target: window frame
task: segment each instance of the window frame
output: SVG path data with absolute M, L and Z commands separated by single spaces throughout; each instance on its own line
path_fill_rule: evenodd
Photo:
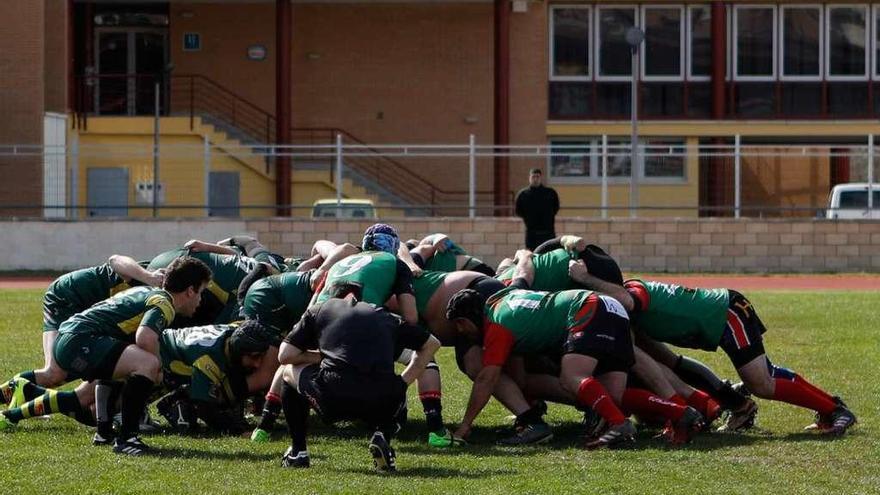
M 685 43 L 687 39 L 685 31 L 686 28 L 685 23 L 687 14 L 687 10 L 684 4 L 658 4 L 646 5 L 642 5 L 639 13 L 640 27 L 647 35 L 646 12 L 650 10 L 679 10 L 679 73 L 677 76 L 673 75 L 649 75 L 646 73 L 647 69 L 647 39 L 643 42 L 639 59 L 640 71 L 640 77 L 642 81 L 651 82 L 679 82 L 685 80 L 685 74 L 687 63 L 687 59 Z
M 826 51 L 825 34 L 826 30 L 825 23 L 825 13 L 826 9 L 824 4 L 781 4 L 779 9 L 778 22 L 778 57 L 779 61 L 778 74 L 780 81 L 789 82 L 813 82 L 822 81 L 826 72 Z M 785 75 L 785 10 L 810 9 L 819 10 L 819 72 L 814 75 Z
M 634 25 L 641 28 L 640 9 L 639 5 L 635 4 L 601 4 L 595 6 L 593 18 L 595 23 L 594 36 L 594 44 L 595 54 L 594 58 L 596 67 L 594 79 L 600 82 L 629 82 L 633 79 L 633 74 L 620 76 L 621 75 L 602 75 L 601 70 L 601 32 L 600 28 L 601 22 L 601 17 L 600 12 L 604 10 L 616 10 L 631 9 L 634 14 Z M 640 56 L 640 66 L 642 60 Z
M 880 47 L 880 43 L 878 43 L 877 36 L 880 35 L 880 31 L 876 28 L 878 20 L 880 20 L 880 4 L 872 4 L 871 7 L 870 25 L 871 51 L 871 55 L 870 57 L 872 66 L 871 73 L 871 80 L 880 80 L 880 58 L 876 54 L 876 50 Z
M 732 55 L 730 58 L 733 71 L 733 80 L 744 82 L 774 82 L 778 80 L 779 72 L 778 62 L 779 40 L 778 24 L 779 14 L 778 4 L 738 4 L 733 6 L 732 33 L 731 32 L 732 41 L 731 45 Z M 772 73 L 769 75 L 740 75 L 738 64 L 738 26 L 739 12 L 743 10 L 768 10 L 772 10 L 773 14 L 772 25 L 773 30 L 772 37 L 771 58 L 772 56 Z
M 696 10 L 705 10 L 709 12 L 710 24 L 710 41 L 711 39 L 711 4 L 703 3 L 705 4 L 688 4 L 686 11 L 686 45 L 685 49 L 686 65 L 686 70 L 685 77 L 687 81 L 702 82 L 711 81 L 711 72 L 709 76 L 694 75 L 692 71 L 693 63 L 693 53 L 692 49 L 693 43 L 693 30 L 691 14 Z M 729 58 L 727 62 L 729 65 Z
M 872 31 L 872 9 L 870 4 L 829 4 L 825 6 L 824 36 L 825 44 L 824 53 L 828 54 L 828 59 L 825 64 L 824 76 L 826 81 L 866 81 L 870 80 L 871 74 L 873 46 L 872 39 L 874 37 Z M 830 49 L 831 37 L 830 35 L 831 11 L 835 9 L 843 9 L 850 8 L 863 9 L 865 12 L 866 25 L 865 34 L 865 73 L 862 75 L 831 75 L 831 64 L 830 58 L 832 53 Z
M 555 56 L 555 47 L 554 38 L 555 34 L 554 21 L 554 11 L 565 9 L 573 9 L 586 10 L 589 16 L 587 28 L 591 30 L 588 34 L 588 41 L 592 44 L 594 41 L 594 10 L 592 5 L 576 4 L 554 4 L 550 6 L 549 25 L 549 50 L 548 71 L 549 81 L 576 82 L 588 82 L 593 80 L 593 53 L 594 47 L 591 45 L 587 51 L 587 74 L 583 76 L 559 76 L 554 74 Z
M 548 149 L 551 154 L 554 144 L 572 144 L 589 143 L 591 150 L 589 161 L 589 176 L 554 176 L 551 164 L 553 156 L 547 155 L 548 183 L 554 185 L 598 185 L 602 183 L 601 171 L 602 136 L 597 134 L 592 136 L 548 136 Z M 668 140 L 681 140 L 680 144 L 669 145 L 675 148 L 682 147 L 682 175 L 678 177 L 652 177 L 645 174 L 646 164 L 645 155 L 640 155 L 640 162 L 637 166 L 639 183 L 650 185 L 684 185 L 689 183 L 688 166 L 688 161 L 692 148 L 686 137 L 666 136 L 640 136 L 640 149 L 649 146 L 664 146 L 662 145 L 652 145 L 646 141 L 653 139 Z M 609 175 L 607 179 L 608 183 L 613 185 L 626 184 L 630 183 L 630 175 Z M 617 135 L 608 135 L 609 146 L 618 146 L 611 141 L 624 140 L 629 140 L 631 136 Z

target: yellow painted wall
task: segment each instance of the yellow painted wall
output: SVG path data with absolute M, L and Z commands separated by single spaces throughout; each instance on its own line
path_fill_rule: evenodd
M 640 183 L 638 190 L 639 205 L 643 207 L 659 207 L 682 206 L 690 209 L 660 210 L 647 210 L 639 211 L 639 216 L 661 217 L 665 216 L 696 217 L 699 200 L 699 162 L 696 153 L 689 153 L 685 162 L 685 181 L 678 183 Z M 593 183 L 587 184 L 554 184 L 551 179 L 550 184 L 559 194 L 561 207 L 559 216 L 596 217 L 601 216 L 601 210 L 593 209 L 566 208 L 566 205 L 601 207 L 601 185 Z M 609 207 L 629 207 L 630 187 L 629 182 L 619 183 L 609 182 L 608 189 Z M 609 216 L 629 216 L 629 209 L 609 210 Z M 688 138 L 686 144 L 690 147 L 698 145 L 697 138 Z
M 245 208 L 245 206 L 273 205 L 275 201 L 275 188 L 274 175 L 267 172 L 264 157 L 250 153 L 248 148 L 240 148 L 238 142 L 197 119 L 192 130 L 187 117 L 164 117 L 160 124 L 160 155 L 159 178 L 165 189 L 165 205 L 173 207 L 159 210 L 160 217 L 198 217 L 207 215 L 206 209 L 184 207 L 207 204 L 203 136 L 207 136 L 213 147 L 211 155 L 210 170 L 240 172 L 240 216 L 275 216 L 275 208 Z M 153 119 L 146 117 L 94 117 L 89 119 L 87 130 L 71 131 L 71 137 L 79 140 L 78 193 L 77 204 L 86 205 L 88 168 L 122 167 L 129 169 L 129 217 L 152 217 L 152 208 L 136 208 L 135 184 L 139 181 L 152 182 Z M 292 204 L 310 206 L 317 200 L 336 197 L 336 190 L 327 172 L 294 169 L 292 176 Z M 378 204 L 378 199 L 349 180 L 343 180 L 344 198 L 370 198 Z M 382 216 L 402 216 L 402 211 L 380 206 L 378 213 Z M 294 211 L 294 216 L 310 216 L 310 208 L 299 208 Z M 81 216 L 86 217 L 87 211 L 82 209 Z

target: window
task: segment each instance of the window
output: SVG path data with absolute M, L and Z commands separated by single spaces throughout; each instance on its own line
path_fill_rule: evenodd
M 689 18 L 687 47 L 688 51 L 688 74 L 690 80 L 709 80 L 711 75 L 712 63 L 711 20 L 711 10 L 707 5 L 689 6 L 688 11 Z
M 873 45 L 874 49 L 873 64 L 874 79 L 880 79 L 880 40 L 880 15 L 880 6 L 874 6 L 873 13 L 873 25 L 874 41 Z M 877 101 L 876 97 L 874 101 Z
M 830 80 L 862 80 L 867 78 L 868 72 L 868 45 L 867 6 L 829 6 L 827 10 L 826 31 L 826 52 L 828 56 L 826 75 Z
M 781 6 L 781 22 L 782 68 L 781 75 L 783 80 L 820 80 L 822 75 L 822 53 L 823 47 L 822 30 L 822 7 L 818 6 Z
M 739 5 L 734 7 L 734 66 L 736 79 L 757 81 L 775 79 L 776 73 L 776 8 L 771 6 L 745 6 Z
M 602 180 L 602 137 L 584 137 L 567 139 L 550 139 L 551 156 L 549 160 L 550 179 L 557 183 L 596 183 Z M 640 138 L 640 156 L 643 167 L 638 177 L 646 182 L 680 182 L 686 179 L 685 169 L 686 151 L 685 141 L 680 138 Z M 607 170 L 609 180 L 619 182 L 627 182 L 630 175 L 630 153 L 628 137 L 608 137 L 608 146 Z
M 645 33 L 644 55 L 642 65 L 642 77 L 646 80 L 655 80 L 674 81 L 682 79 L 684 71 L 684 23 L 683 7 L 667 6 L 644 6 L 642 12 L 643 26 Z
M 590 66 L 591 52 L 590 34 L 591 28 L 591 11 L 589 7 L 555 7 L 551 7 L 551 23 L 550 27 L 551 39 L 551 79 L 560 80 L 587 80 L 591 74 Z
M 631 50 L 625 39 L 626 30 L 637 24 L 636 11 L 635 7 L 597 7 L 597 44 L 598 80 L 630 80 L 632 63 Z

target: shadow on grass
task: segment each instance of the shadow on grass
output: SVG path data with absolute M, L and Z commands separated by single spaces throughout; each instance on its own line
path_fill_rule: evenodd
M 383 473 L 367 467 L 343 470 L 344 472 L 363 475 L 370 475 L 382 478 L 392 477 L 397 478 L 420 478 L 437 479 L 450 478 L 479 479 L 494 476 L 502 476 L 515 474 L 516 472 L 512 470 L 497 469 L 493 470 L 481 470 L 478 472 L 470 472 L 448 467 L 400 467 L 397 472 L 391 473 Z
M 281 456 L 283 452 L 271 453 L 263 453 L 248 451 L 216 451 L 202 450 L 179 447 L 154 447 L 148 452 L 150 457 L 186 459 L 221 460 L 252 462 L 257 462 L 262 463 L 274 460 L 280 460 Z

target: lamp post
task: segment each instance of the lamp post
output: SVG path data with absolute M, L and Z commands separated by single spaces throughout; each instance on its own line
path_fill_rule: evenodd
M 631 58 L 632 62 L 631 75 L 631 148 L 630 167 L 631 171 L 630 194 L 630 217 L 635 218 L 637 215 L 637 209 L 639 204 L 638 197 L 638 115 L 639 102 L 638 93 L 639 69 L 639 46 L 644 42 L 645 34 L 638 26 L 632 26 L 625 32 L 625 39 L 631 50 Z

